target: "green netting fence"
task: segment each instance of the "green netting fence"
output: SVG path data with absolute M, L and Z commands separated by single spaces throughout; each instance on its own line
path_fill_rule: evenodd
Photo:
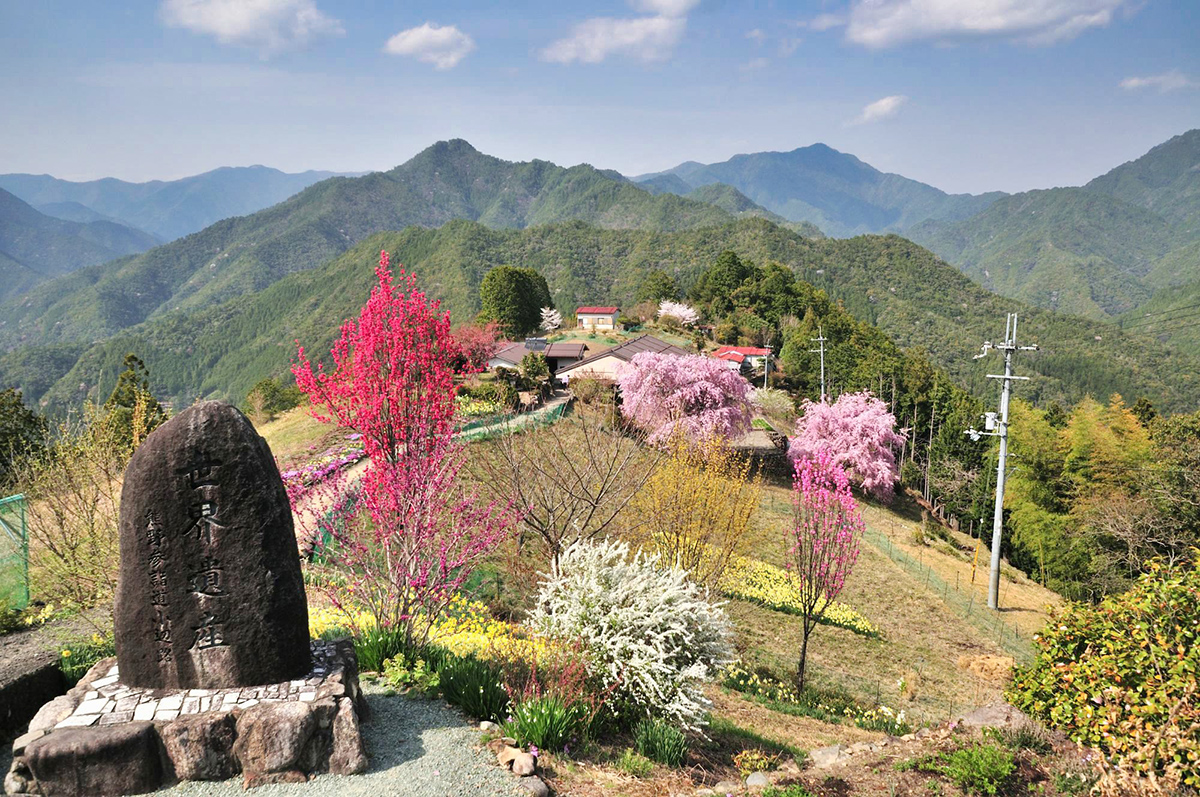
M 925 588 L 938 596 L 951 610 L 956 612 L 986 635 L 994 640 L 1019 663 L 1026 663 L 1033 657 L 1032 642 L 1028 635 L 1022 636 L 1016 623 L 1009 624 L 995 611 L 988 608 L 985 602 L 977 599 L 974 590 L 962 590 L 946 581 L 930 566 L 914 558 L 894 545 L 887 535 L 873 529 L 867 529 L 864 538 L 897 564 L 912 574 Z M 1000 595 L 1003 606 L 1003 588 Z
M 18 609 L 24 609 L 29 601 L 29 551 L 25 512 L 25 497 L 19 494 L 0 499 L 0 605 Z

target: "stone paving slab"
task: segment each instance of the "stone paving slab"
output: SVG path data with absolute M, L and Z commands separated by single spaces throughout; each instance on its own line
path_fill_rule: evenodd
M 175 691 L 134 688 L 121 684 L 118 666 L 114 664 L 104 676 L 94 681 L 73 713 L 57 724 L 55 728 L 85 727 L 151 720 L 159 722 L 168 722 L 184 716 L 251 707 L 261 702 L 314 702 L 317 698 L 320 687 L 333 675 L 341 671 L 343 666 L 336 660 L 336 645 L 315 640 L 312 644 L 313 667 L 305 678 L 267 685 L 226 689 L 194 689 Z

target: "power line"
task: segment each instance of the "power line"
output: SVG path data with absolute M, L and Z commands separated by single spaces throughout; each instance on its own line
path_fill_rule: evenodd
M 1010 313 L 1007 318 L 1004 343 L 998 344 L 984 342 L 981 353 L 973 359 L 983 358 L 993 350 L 1003 352 L 1005 366 L 1003 375 L 987 374 L 988 378 L 1003 380 L 999 413 L 988 413 L 984 415 L 986 431 L 971 429 L 966 432 L 976 442 L 983 436 L 997 436 L 1000 442 L 997 470 L 988 601 L 989 609 L 999 609 L 1000 549 L 1002 540 L 1004 491 L 1007 474 L 1009 407 L 1013 380 L 1028 381 L 1029 377 L 1017 376 L 1012 373 L 1012 355 L 1018 351 L 1038 351 L 1037 345 L 1021 346 L 1017 345 L 1017 313 Z
M 1197 304 L 1163 310 L 1149 313 L 1145 313 L 1138 317 L 1138 320 L 1145 318 L 1187 310 L 1200 308 L 1200 303 Z

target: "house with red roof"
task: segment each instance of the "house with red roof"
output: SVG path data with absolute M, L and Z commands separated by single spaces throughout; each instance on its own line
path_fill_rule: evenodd
M 737 346 L 721 346 L 710 355 L 715 358 L 723 360 L 731 370 L 740 370 L 745 363 L 748 368 L 756 369 L 764 367 L 770 355 L 770 349 L 761 347 Z
M 612 330 L 616 329 L 619 310 L 618 306 L 583 306 L 576 310 L 577 327 L 591 331 Z

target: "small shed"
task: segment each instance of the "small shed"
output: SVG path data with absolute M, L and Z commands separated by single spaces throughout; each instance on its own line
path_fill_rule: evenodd
M 602 330 L 616 330 L 619 309 L 617 306 L 580 306 L 576 311 L 577 326 L 582 329 L 597 331 Z

